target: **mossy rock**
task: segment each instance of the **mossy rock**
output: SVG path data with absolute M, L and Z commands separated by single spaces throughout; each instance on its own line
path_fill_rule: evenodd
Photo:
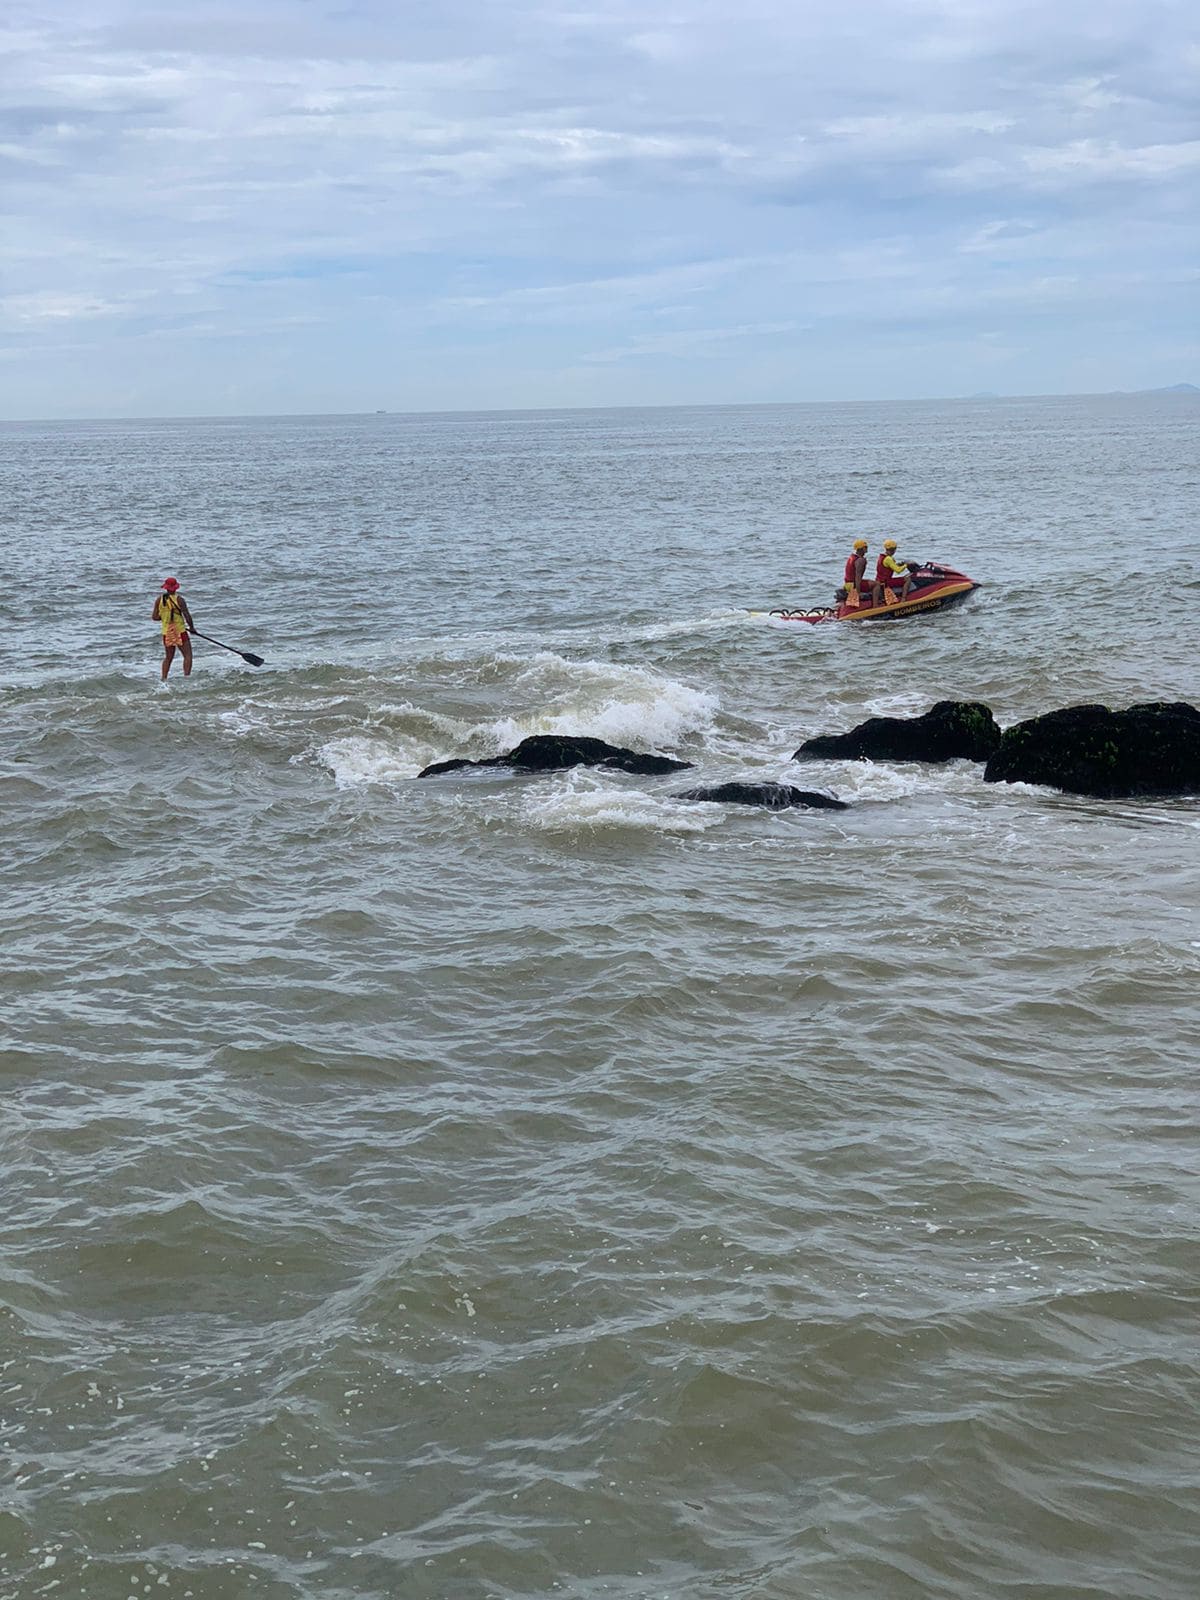
M 1022 782 L 1050 786 L 1071 793 L 1101 798 L 1200 794 L 1200 710 L 1187 703 L 1153 702 L 1115 711 L 1098 703 L 1063 708 L 1017 724 L 1005 731 L 983 774 L 986 782 Z
M 846 734 L 817 736 L 806 741 L 795 753 L 794 759 L 836 758 L 904 762 L 940 763 L 956 759 L 985 763 L 1000 744 L 1001 733 L 989 707 L 979 702 L 940 701 L 924 714 L 914 718 L 872 717 Z

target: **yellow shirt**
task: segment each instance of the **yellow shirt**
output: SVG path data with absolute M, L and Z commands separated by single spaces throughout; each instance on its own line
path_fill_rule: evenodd
M 159 618 L 164 639 L 171 635 L 175 637 L 168 642 L 178 642 L 179 634 L 186 629 L 186 621 L 180 600 L 173 594 L 165 593 L 159 596 Z
M 886 553 L 883 559 L 883 566 L 896 577 L 903 577 L 908 575 L 908 568 L 904 563 L 896 560 L 892 553 Z

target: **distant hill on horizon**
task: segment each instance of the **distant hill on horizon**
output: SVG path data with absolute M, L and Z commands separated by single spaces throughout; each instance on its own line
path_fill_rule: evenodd
M 1188 382 L 1183 382 L 1134 392 L 1144 394 L 1154 394 L 1183 393 L 1200 395 L 1200 387 Z

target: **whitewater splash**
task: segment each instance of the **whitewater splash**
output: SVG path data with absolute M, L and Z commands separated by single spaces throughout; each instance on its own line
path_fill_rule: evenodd
M 532 734 L 566 734 L 599 738 L 616 745 L 657 753 L 673 753 L 688 739 L 704 740 L 720 710 L 719 697 L 642 667 L 568 658 L 543 650 L 531 656 L 500 655 L 490 659 L 477 675 L 490 678 L 489 691 L 526 704 L 527 709 L 473 722 L 405 704 L 380 708 L 387 725 L 370 732 L 357 731 L 325 742 L 315 752 L 316 759 L 331 772 L 339 788 L 408 781 L 435 760 L 462 757 L 478 760 L 507 752 Z
M 601 738 L 610 743 L 658 753 L 671 753 L 687 736 L 705 733 L 719 712 L 719 697 L 645 668 L 587 660 L 573 661 L 551 652 L 541 652 L 523 659 L 513 688 L 533 699 L 550 701 L 530 711 L 476 726 L 468 737 L 496 745 L 488 754 L 502 753 L 532 734 L 568 734 Z
M 330 741 L 316 751 L 317 760 L 332 773 L 336 786 L 342 790 L 372 784 L 400 783 L 416 778 L 424 765 L 428 764 L 422 757 L 413 753 L 410 742 L 408 749 L 381 738 L 358 735 Z
M 406 784 L 433 762 L 449 758 L 486 759 L 509 751 L 529 736 L 544 734 L 587 736 L 635 750 L 687 756 L 697 763 L 697 775 L 722 780 L 739 776 L 759 781 L 803 782 L 853 802 L 892 802 L 923 792 L 964 793 L 977 787 L 977 773 L 966 764 L 932 767 L 832 760 L 796 764 L 789 758 L 800 738 L 794 726 L 738 725 L 721 711 L 719 696 L 644 667 L 564 657 L 550 650 L 527 655 L 502 653 L 474 665 L 468 689 L 527 704 L 527 709 L 477 721 L 440 713 L 406 702 L 381 704 L 370 727 L 361 726 L 310 751 L 342 790 Z M 639 827 L 687 833 L 702 832 L 719 820 L 714 814 L 679 803 L 656 791 L 576 769 L 525 799 L 521 815 L 530 826 L 550 830 Z M 911 696 L 889 696 L 870 705 L 876 714 L 907 708 Z M 832 706 L 822 721 L 837 721 Z
M 726 813 L 716 807 L 693 805 L 628 784 L 623 785 L 578 767 L 558 777 L 548 788 L 539 785 L 522 799 L 521 818 L 528 826 L 541 831 L 565 833 L 628 829 L 691 834 L 703 832 L 726 821 Z

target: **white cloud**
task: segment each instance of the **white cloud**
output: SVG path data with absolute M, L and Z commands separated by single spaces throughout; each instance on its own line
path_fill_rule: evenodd
M 975 229 L 957 247 L 963 254 L 1008 255 L 1013 253 L 1015 247 L 1027 247 L 1037 231 L 1037 225 L 1029 220 L 1017 219 L 992 220 Z
M 822 131 L 832 139 L 849 141 L 857 147 L 884 152 L 893 152 L 944 148 L 949 141 L 978 134 L 992 136 L 1004 134 L 1014 126 L 1014 118 L 986 111 L 937 113 L 916 110 L 905 113 L 897 111 L 887 115 L 868 115 L 839 118 L 825 124 Z
M 1036 175 L 1066 178 L 1157 179 L 1200 169 L 1200 140 L 1191 140 L 1170 144 L 1156 144 L 1130 148 L 1111 141 L 1085 138 L 1055 149 L 1043 149 L 1024 152 L 1022 158 L 1026 170 Z
M 685 294 L 693 297 L 710 293 L 726 279 L 755 264 L 735 257 L 724 260 L 683 264 L 654 271 L 566 281 L 558 284 L 529 285 L 494 294 L 452 296 L 441 303 L 441 309 L 455 316 L 480 310 L 494 316 L 559 320 L 586 318 L 643 308 L 662 310 L 664 303 Z
M 1103 76 L 1081 79 L 1063 85 L 1061 90 L 1062 98 L 1067 106 L 1082 116 L 1089 117 L 1128 103 L 1128 96 L 1115 92 L 1106 86 L 1114 81 L 1114 74 L 1107 74 Z
M 43 291 L 0 297 L 0 328 L 23 330 L 43 324 L 60 324 L 86 318 L 113 315 L 122 308 L 117 303 L 84 294 Z
M 371 360 L 379 326 L 444 357 L 478 340 L 476 361 L 511 365 L 520 340 L 537 340 L 539 371 L 576 370 L 591 350 L 634 352 L 641 365 L 689 348 L 736 354 L 749 336 L 720 332 L 825 320 L 845 338 L 873 339 L 887 317 L 970 316 L 974 307 L 1044 303 L 1047 283 L 1074 280 L 1062 317 L 1123 281 L 1133 317 L 1162 318 L 1144 274 L 1191 261 L 1200 147 L 1192 124 L 1197 65 L 1185 10 L 1167 0 L 1065 0 L 1052 10 L 1024 0 L 870 0 L 853 9 L 829 0 L 746 0 L 733 15 L 720 0 L 598 0 L 588 8 L 546 7 L 536 0 L 445 0 L 439 9 L 269 0 L 196 7 L 169 0 L 12 0 L 2 38 L 6 67 L 0 98 L 0 173 L 8 210 L 0 250 L 9 302 L 4 326 L 36 360 L 68 323 L 86 323 L 116 363 L 132 359 L 120 341 L 129 333 L 198 344 L 197 329 L 227 327 L 284 339 L 317 386 L 336 359 Z M 26 404 L 19 361 L 11 361 L 11 410 Z M 38 378 L 68 388 L 76 374 L 66 362 Z
M 583 360 L 596 363 L 612 363 L 640 357 L 667 356 L 674 358 L 704 356 L 729 342 L 767 338 L 796 331 L 798 325 L 790 321 L 741 325 L 729 327 L 710 327 L 644 335 L 616 347 L 585 354 Z

